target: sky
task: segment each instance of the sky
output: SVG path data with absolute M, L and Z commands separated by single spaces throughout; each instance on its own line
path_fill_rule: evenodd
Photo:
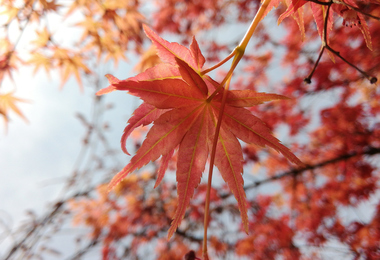
M 84 129 L 74 116 L 80 107 L 83 111 L 90 105 L 88 93 L 79 94 L 75 86 L 67 86 L 61 92 L 54 83 L 40 77 L 33 77 L 27 69 L 20 69 L 20 75 L 15 75 L 15 83 L 17 87 L 17 96 L 31 101 L 20 106 L 29 123 L 23 121 L 13 114 L 6 134 L 1 123 L 0 146 L 0 167 L 1 171 L 0 178 L 0 209 L 12 222 L 12 227 L 16 227 L 25 216 L 26 210 L 30 209 L 40 212 L 46 207 L 46 203 L 54 199 L 62 187 L 62 181 L 72 169 L 74 160 L 78 153 L 80 145 L 80 137 Z

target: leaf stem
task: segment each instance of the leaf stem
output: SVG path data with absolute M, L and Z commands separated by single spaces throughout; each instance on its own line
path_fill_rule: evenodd
M 234 59 L 231 65 L 231 67 L 224 79 L 216 90 L 210 96 L 207 100 L 209 103 L 215 96 L 215 95 L 221 91 L 225 84 L 225 90 L 223 93 L 218 119 L 216 126 L 212 149 L 210 159 L 210 163 L 207 189 L 205 206 L 204 219 L 204 227 L 203 248 L 202 248 L 204 260 L 208 260 L 207 243 L 207 233 L 209 218 L 210 194 L 212 180 L 213 168 L 215 159 L 216 151 L 217 144 L 225 106 L 227 94 L 230 85 L 231 79 L 233 72 L 243 56 L 246 48 L 257 26 L 262 19 L 264 15 L 265 11 L 269 4 L 271 0 L 264 0 L 263 4 L 260 7 L 247 31 L 245 35 L 240 43 L 228 57 L 218 64 L 211 68 L 202 72 L 202 75 L 220 66 L 230 59 L 234 54 Z
M 241 59 L 243 55 L 244 54 L 240 55 L 237 54 L 234 58 L 233 62 L 230 69 L 227 74 L 223 80 L 219 85 L 215 91 L 207 98 L 207 102 L 211 102 L 211 101 L 215 96 L 217 94 L 223 89 L 223 87 L 229 78 L 230 79 L 232 76 L 232 74 L 234 70 L 238 64 Z
M 212 181 L 212 177 L 215 159 L 217 143 L 218 141 L 220 130 L 221 125 L 224 112 L 225 103 L 231 79 L 231 77 L 229 77 L 226 83 L 225 90 L 223 93 L 222 100 L 218 117 L 217 125 L 216 125 L 211 154 L 209 170 L 208 181 L 206 196 L 205 208 L 204 219 L 204 226 L 203 249 L 203 254 L 204 260 L 208 260 L 207 245 L 207 233 L 209 218 L 210 195 Z
M 229 60 L 236 54 L 235 49 L 228 55 L 228 56 L 221 61 L 215 65 L 209 68 L 204 70 L 200 73 L 202 76 L 215 69 L 221 66 Z
M 311 84 L 311 79 L 314 73 L 316 68 L 318 65 L 324 51 L 326 47 L 327 46 L 323 46 L 316 61 L 312 70 L 309 74 L 304 80 L 307 84 Z
M 362 74 L 365 78 L 369 80 L 371 84 L 373 84 L 377 82 L 377 78 L 369 75 L 364 71 L 360 69 L 356 66 L 350 62 L 340 55 L 340 53 L 336 51 L 328 45 L 324 46 L 331 52 L 337 56 L 341 59 L 347 64 L 355 69 Z
M 264 0 L 264 1 L 260 7 L 248 29 L 241 42 L 240 43 L 227 58 L 230 59 L 232 54 L 235 54 L 234 59 L 230 68 L 224 79 L 221 83 L 219 87 L 211 94 L 207 100 L 209 103 L 215 96 L 215 95 L 221 91 L 221 89 L 229 78 L 232 76 L 233 72 L 243 56 L 246 48 L 257 26 L 262 19 L 266 9 L 268 6 L 271 0 Z M 212 68 L 216 67 L 221 66 L 218 64 L 213 67 Z M 211 68 L 210 69 L 204 70 L 208 72 L 209 72 Z M 202 75 L 206 74 L 203 70 Z M 226 59 L 222 60 L 224 61 L 221 65 L 224 63 Z
M 244 51 L 256 28 L 257 28 L 257 26 L 262 19 L 265 12 L 271 0 L 264 0 L 264 1 L 260 7 L 249 28 L 238 47 L 236 48 L 242 48 L 244 54 Z
M 239 45 L 224 59 L 220 62 L 212 67 L 201 72 L 201 76 L 221 66 L 222 65 L 234 56 L 235 56 L 235 58 L 229 72 L 230 73 L 226 75 L 225 79 L 228 79 L 232 73 L 236 66 L 239 62 L 241 58 L 244 54 L 246 48 L 257 26 L 262 19 L 263 15 L 271 0 L 265 0 L 259 9 L 251 23 L 247 31 Z M 221 84 L 222 87 L 225 84 Z M 240 58 L 236 58 L 239 57 L 240 55 Z M 236 63 L 236 65 L 233 64 Z

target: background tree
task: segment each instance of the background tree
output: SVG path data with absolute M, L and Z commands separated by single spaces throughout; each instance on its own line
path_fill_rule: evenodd
M 232 78 L 230 89 L 259 91 L 284 95 L 292 99 L 270 102 L 250 108 L 305 165 L 296 167 L 275 151 L 253 145 L 244 145 L 244 189 L 247 195 L 249 234 L 245 234 L 238 206 L 226 184 L 215 173 L 211 196 L 208 243 L 210 259 L 273 259 L 277 257 L 287 259 L 312 259 L 335 256 L 347 259 L 378 259 L 380 255 L 379 159 L 380 147 L 379 106 L 380 93 L 376 84 L 380 66 L 379 1 L 271 1 L 264 15 L 269 14 L 259 25 Z M 199 1 L 90 1 L 65 2 L 53 1 L 2 1 L 3 14 L 0 67 L 0 112 L 7 125 L 12 110 L 23 118 L 23 112 L 18 108 L 20 94 L 4 84 L 4 78 L 12 76 L 17 68 L 29 64 L 36 72 L 42 68 L 48 73 L 60 72 L 62 86 L 73 75 L 81 88 L 93 94 L 107 85 L 98 71 L 107 69 L 110 60 L 116 65 L 126 57 L 126 52 L 133 52 L 142 57 L 135 69 L 141 72 L 161 62 L 143 32 L 143 23 L 147 24 L 160 35 L 175 36 L 175 40 L 188 47 L 194 34 L 209 68 L 228 56 L 239 43 L 260 5 L 260 1 L 227 1 L 221 0 Z M 71 259 L 88 256 L 94 251 L 97 259 L 177 259 L 201 257 L 204 205 L 208 185 L 203 181 L 198 187 L 182 222 L 171 240 L 167 241 L 167 233 L 176 208 L 177 192 L 175 178 L 167 176 L 157 188 L 153 188 L 162 163 L 167 163 L 170 171 L 175 171 L 178 157 L 156 162 L 123 180 L 111 193 L 107 193 L 107 183 L 130 159 L 121 159 L 107 132 L 110 127 L 104 118 L 109 107 L 104 98 L 94 96 L 92 117 L 78 116 L 86 130 L 83 139 L 83 148 L 60 196 L 45 214 L 35 216 L 18 231 L 10 230 L 15 240 L 4 255 L 4 259 L 31 258 L 52 254 Z M 54 241 L 70 223 L 89 227 L 89 235 L 76 234 L 78 247 L 67 254 Z M 81 29 L 79 37 L 62 37 L 57 29 L 50 29 L 56 20 L 72 21 L 66 31 Z M 30 29 L 36 30 L 36 38 L 31 39 L 27 49 L 18 49 L 23 35 Z M 133 133 L 133 144 L 137 151 L 147 130 L 143 127 Z M 230 67 L 222 66 L 211 76 L 221 83 Z M 132 73 L 123 72 L 124 78 L 129 78 Z M 82 87 L 85 78 L 90 89 Z M 275 26 L 277 18 L 281 25 Z

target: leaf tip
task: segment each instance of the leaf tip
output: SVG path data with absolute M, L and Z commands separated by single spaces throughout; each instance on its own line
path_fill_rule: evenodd
M 153 31 L 148 25 L 144 24 L 143 25 L 143 30 L 146 36 L 151 39 L 151 34 L 154 33 Z
M 120 82 L 120 80 L 110 74 L 106 74 L 105 76 L 108 80 L 111 85 L 96 92 L 96 95 L 99 96 L 112 92 L 117 89 L 116 88 L 113 84 L 116 84 Z
M 282 95 L 275 95 L 278 97 L 275 99 L 274 100 L 278 99 L 276 100 L 290 100 L 294 99 L 294 98 Z
M 110 88 L 112 87 L 110 86 L 107 87 L 100 90 L 95 93 L 97 96 L 100 96 L 111 92 L 115 89 Z
M 247 210 L 247 206 L 244 207 L 246 208 L 241 208 L 239 209 L 241 214 L 242 221 L 244 230 L 247 235 L 249 234 L 249 224 Z
M 110 193 L 114 188 L 116 184 L 114 184 L 111 182 L 110 182 L 107 187 L 106 191 L 108 192 L 106 193 Z
M 110 84 L 116 84 L 120 82 L 120 80 L 115 77 L 114 76 L 110 74 L 106 74 L 105 76 L 108 80 Z
M 127 150 L 125 146 L 123 146 L 121 147 L 123 152 L 129 156 L 131 155 Z
M 149 26 L 147 24 L 143 23 L 142 25 L 145 32 L 146 29 L 150 30 Z
M 169 230 L 168 233 L 167 241 L 168 240 L 170 240 L 174 233 L 177 227 L 173 228 L 175 227 L 172 225 Z
M 244 223 L 244 230 L 247 235 L 249 234 L 249 232 L 248 221 Z
M 297 165 L 303 168 L 305 168 L 309 166 L 307 165 L 297 158 L 298 160 L 296 163 Z
M 129 133 L 126 131 L 125 130 L 123 134 L 120 142 L 122 151 L 126 154 L 130 156 L 130 154 L 127 150 L 126 145 L 126 143 L 128 136 Z
M 113 190 L 117 184 L 118 184 L 130 173 L 129 168 L 129 163 L 127 166 L 114 176 L 110 182 L 107 187 L 107 192 L 109 192 Z

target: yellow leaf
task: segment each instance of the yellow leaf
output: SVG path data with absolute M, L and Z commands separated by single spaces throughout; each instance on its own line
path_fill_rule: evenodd
M 40 3 L 45 11 L 57 11 L 58 8 L 62 6 L 61 5 L 57 4 L 55 0 L 45 1 L 47 0 L 39 0 Z
M 19 64 L 23 64 L 24 62 L 18 57 L 16 52 L 12 51 L 9 51 L 2 56 L 0 56 L 0 82 L 6 74 L 7 75 L 8 75 L 11 80 L 13 80 L 12 76 L 12 72 L 13 70 L 17 70 L 17 65 Z
M 143 54 L 140 59 L 139 63 L 135 66 L 134 70 L 140 72 L 144 72 L 145 70 L 154 66 L 161 62 L 160 58 L 158 57 L 156 47 L 152 44 Z
M 47 57 L 40 53 L 34 52 L 31 57 L 27 62 L 29 64 L 35 67 L 33 73 L 35 74 L 42 66 L 45 70 L 48 75 L 53 66 L 51 58 Z
M 17 16 L 20 9 L 12 6 L 7 6 L 5 11 L 0 12 L 0 15 L 4 15 L 8 16 L 7 22 L 4 24 L 8 24 Z
M 9 120 L 9 111 L 12 111 L 16 113 L 16 114 L 27 122 L 29 121 L 26 118 L 16 105 L 17 102 L 28 102 L 26 100 L 14 97 L 12 92 L 5 94 L 0 94 L 0 113 L 3 117 L 5 121 L 5 126 L 7 129 L 7 125 Z
M 81 90 L 83 90 L 83 87 L 80 72 L 84 72 L 85 74 L 89 74 L 92 72 L 91 71 L 83 62 L 84 59 L 80 54 L 72 53 L 68 50 L 64 49 L 57 49 L 54 54 L 53 58 L 58 60 L 58 67 L 60 68 L 61 72 L 61 79 L 62 77 L 61 87 L 61 89 L 71 75 L 74 75 L 79 85 Z
M 47 29 L 46 26 L 43 30 L 39 31 L 38 30 L 36 31 L 37 35 L 37 39 L 31 42 L 31 44 L 33 44 L 38 48 L 44 47 L 46 46 L 50 39 L 50 34 Z

